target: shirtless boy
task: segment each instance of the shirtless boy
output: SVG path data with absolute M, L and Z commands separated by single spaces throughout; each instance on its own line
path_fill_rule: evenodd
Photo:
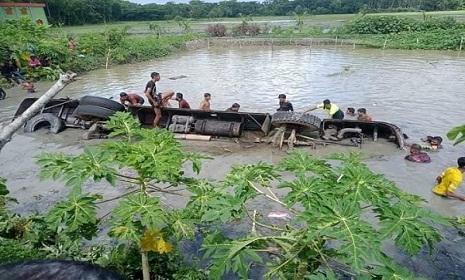
M 129 105 L 134 105 L 132 106 L 139 105 L 143 105 L 144 103 L 144 99 L 140 96 L 136 94 L 128 94 L 124 92 L 120 93 L 120 103 L 124 105 L 126 105 L 126 103 L 129 103 Z
M 211 94 L 209 93 L 205 93 L 204 95 L 204 99 L 202 100 L 200 104 L 200 108 L 198 109 L 205 111 L 209 111 L 211 110 L 210 107 Z

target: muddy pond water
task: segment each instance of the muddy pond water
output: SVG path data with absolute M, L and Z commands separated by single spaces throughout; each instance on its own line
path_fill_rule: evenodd
M 344 110 L 348 107 L 365 107 L 374 120 L 382 120 L 396 124 L 410 137 L 409 141 L 415 142 L 425 135 L 439 135 L 446 139 L 445 135 L 449 129 L 465 122 L 463 111 L 465 100 L 465 55 L 454 52 L 394 51 L 330 46 L 324 48 L 298 47 L 262 47 L 203 49 L 175 55 L 167 58 L 130 65 L 114 66 L 107 70 L 92 71 L 67 87 L 59 96 L 77 98 L 84 95 L 93 95 L 117 99 L 121 91 L 141 94 L 152 70 L 160 72 L 162 77 L 158 87 L 160 91 L 172 89 L 183 94 L 192 107 L 197 107 L 206 91 L 212 93 L 212 109 L 224 110 L 235 102 L 240 103 L 242 111 L 273 112 L 277 109 L 278 95 L 285 92 L 297 111 L 305 109 L 328 98 Z M 34 156 L 46 151 L 62 151 L 68 153 L 79 153 L 83 146 L 95 144 L 98 140 L 86 141 L 79 140 L 82 131 L 69 129 L 57 135 L 46 134 L 42 131 L 32 134 L 18 133 L 0 154 L 0 177 L 6 177 L 13 196 L 18 197 L 21 203 L 17 208 L 21 211 L 27 212 L 36 208 L 45 209 L 67 194 L 60 182 L 40 181 Z M 428 202 L 426 206 L 445 215 L 465 215 L 465 203 L 457 200 L 449 200 L 435 196 L 431 191 L 436 175 L 446 167 L 455 165 L 458 156 L 465 156 L 465 145 L 453 147 L 450 141 L 445 140 L 442 151 L 431 153 L 432 164 L 415 164 L 402 160 L 406 152 L 388 144 L 370 143 L 363 150 L 370 156 L 367 161 L 373 170 L 384 174 L 404 190 L 424 197 Z M 417 273 L 432 279 L 465 279 L 465 241 L 452 230 L 444 230 L 445 240 L 439 246 L 444 253 L 430 256 L 425 252 L 413 259 L 393 249 L 391 253 Z M 201 175 L 221 179 L 233 163 L 253 163 L 261 160 L 277 162 L 286 154 L 264 145 L 245 146 L 229 141 L 220 141 L 212 143 L 184 142 L 188 149 L 201 151 L 212 155 L 214 159 L 206 163 Z M 22 99 L 29 96 L 40 96 L 52 83 L 42 83 L 37 85 L 39 93 L 27 94 L 19 89 L 7 90 L 8 98 L 0 102 L 0 121 L 7 121 L 12 117 Z M 102 185 L 88 187 L 111 197 L 123 191 Z M 359 151 L 355 148 L 329 147 L 312 151 L 317 154 L 323 154 L 333 151 Z M 274 210 L 263 203 L 257 202 L 256 208 L 266 211 Z M 167 78 L 181 75 L 187 76 L 173 81 Z M 324 113 L 316 111 L 317 116 L 324 117 Z M 458 191 L 465 194 L 464 188 Z

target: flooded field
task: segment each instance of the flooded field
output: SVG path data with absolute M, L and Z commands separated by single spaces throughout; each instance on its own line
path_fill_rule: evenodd
M 410 138 L 413 143 L 425 135 L 439 135 L 444 138 L 449 129 L 465 121 L 461 108 L 465 102 L 465 78 L 463 74 L 465 67 L 465 56 L 452 52 L 442 52 L 388 51 L 331 47 L 315 49 L 307 47 L 246 47 L 248 48 L 206 49 L 182 54 L 161 60 L 113 67 L 107 70 L 93 71 L 67 87 L 59 96 L 77 98 L 84 95 L 93 95 L 118 99 L 121 91 L 141 94 L 152 70 L 160 72 L 162 77 L 158 87 L 160 91 L 172 89 L 183 94 L 192 107 L 197 107 L 205 91 L 212 93 L 212 109 L 224 110 L 235 102 L 240 103 L 242 111 L 273 112 L 277 109 L 277 95 L 285 92 L 297 111 L 301 111 L 327 98 L 344 109 L 348 107 L 365 107 L 374 120 L 381 120 L 397 124 Z M 83 131 L 69 129 L 57 135 L 46 134 L 42 131 L 32 134 L 18 133 L 0 154 L 0 176 L 7 178 L 12 195 L 20 200 L 19 211 L 28 212 L 38 207 L 43 210 L 67 194 L 60 182 L 40 181 L 34 157 L 43 152 L 60 151 L 67 153 L 79 153 L 83 146 L 95 144 L 100 140 L 84 141 L 79 139 Z M 429 202 L 426 206 L 447 216 L 465 215 L 465 202 L 445 199 L 435 196 L 431 191 L 435 177 L 447 166 L 455 165 L 458 157 L 465 156 L 465 145 L 454 147 L 445 139 L 444 147 L 440 152 L 431 153 L 432 164 L 415 164 L 402 160 L 406 153 L 393 145 L 370 142 L 361 149 L 369 156 L 367 161 L 373 170 L 384 174 L 404 190 L 424 197 Z M 242 145 L 228 140 L 211 142 L 183 142 L 187 149 L 200 151 L 213 156 L 213 160 L 206 162 L 201 175 L 221 179 L 233 163 L 252 163 L 260 161 L 278 162 L 286 153 L 264 144 Z M 416 272 L 432 279 L 462 279 L 464 260 L 465 241 L 452 230 L 444 230 L 445 241 L 438 248 L 449 253 L 429 256 L 425 253 L 413 259 L 393 249 L 392 254 Z M 29 96 L 38 96 L 52 84 L 45 83 L 36 85 L 40 92 L 30 95 L 19 89 L 7 90 L 8 98 L 0 102 L 0 121 L 9 121 L 22 99 Z M 335 151 L 360 151 L 356 148 L 337 146 L 330 146 L 311 151 L 319 156 Z M 122 189 L 99 185 L 86 186 L 111 197 L 120 193 Z M 257 209 L 265 211 L 274 210 L 258 203 Z M 185 74 L 183 79 L 171 80 L 167 78 Z M 451 274 L 440 276 L 440 270 L 445 270 Z M 318 116 L 325 117 L 321 112 L 315 111 Z M 449 259 L 435 260 L 437 256 Z M 214 167 L 215 173 L 209 173 Z

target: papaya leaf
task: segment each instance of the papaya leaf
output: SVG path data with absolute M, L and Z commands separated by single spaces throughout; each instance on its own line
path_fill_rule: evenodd
M 130 141 L 132 140 L 137 133 L 138 129 L 140 129 L 140 124 L 130 113 L 124 112 L 117 112 L 111 116 L 109 120 L 105 123 L 105 127 L 111 130 L 110 137 L 121 136 Z
M 163 210 L 159 204 L 159 199 L 156 197 L 148 197 L 141 193 L 138 194 L 130 195 L 123 199 L 117 207 L 113 210 L 113 215 L 121 220 L 123 224 L 128 224 L 132 222 L 139 221 L 144 227 L 149 228 L 163 228 L 165 223 L 165 218 Z
M 185 155 L 186 161 L 190 161 L 192 164 L 192 170 L 197 174 L 199 174 L 202 166 L 202 161 L 208 159 L 213 159 L 210 157 L 204 156 L 200 154 L 196 153 L 186 153 Z
M 424 220 L 430 218 L 430 220 L 439 221 L 441 220 L 433 214 L 426 210 L 420 207 L 413 207 L 412 205 L 401 202 L 398 202 L 391 207 L 382 209 L 374 209 L 380 221 L 380 233 L 384 239 L 394 237 L 396 245 L 400 246 L 411 254 L 416 254 L 427 243 L 431 250 L 434 248 L 434 244 L 442 239 L 441 235 Z M 446 218 L 441 223 L 447 224 Z
M 134 223 L 130 223 L 124 224 L 120 222 L 116 224 L 110 229 L 110 230 L 108 234 L 110 237 L 120 238 L 119 239 L 135 241 L 136 242 L 140 240 L 141 234 L 140 230 L 136 227 Z
M 212 266 L 210 272 L 213 279 L 221 279 L 221 276 L 231 271 L 236 273 L 243 279 L 248 279 L 249 263 L 253 261 L 256 262 L 262 262 L 261 257 L 253 250 L 248 247 L 262 238 L 252 238 L 250 239 L 241 241 L 235 240 L 229 243 L 213 244 L 206 244 L 202 245 L 202 249 L 207 251 L 213 258 Z
M 75 237 L 83 237 L 90 240 L 92 237 L 96 236 L 97 230 L 97 215 L 96 210 L 95 197 L 87 195 L 81 195 L 74 192 L 69 195 L 68 200 L 59 202 L 55 206 L 51 208 L 46 216 L 46 221 L 56 230 L 59 228 L 63 228 L 62 234 Z
M 329 164 L 324 160 L 318 159 L 312 156 L 307 152 L 300 150 L 293 150 L 290 155 L 280 162 L 279 165 L 282 168 L 287 171 L 295 172 L 296 174 L 301 175 L 305 174 L 307 172 L 313 172 L 319 174 L 331 173 L 331 169 Z
M 172 230 L 171 234 L 179 239 L 179 240 L 183 238 L 192 239 L 195 233 L 195 228 L 194 224 L 195 220 L 189 218 L 190 214 L 190 211 L 182 210 L 175 210 L 170 212 L 169 212 L 167 217 L 168 221 L 167 223 Z
M 256 164 L 244 165 L 236 165 L 232 166 L 232 170 L 226 177 L 222 184 L 223 187 L 234 186 L 236 197 L 245 199 L 249 199 L 255 197 L 259 194 L 253 186 L 255 184 L 266 187 L 271 186 L 271 182 L 274 180 L 279 179 L 281 175 L 279 174 L 278 169 L 275 165 L 262 162 Z
M 65 180 L 67 186 L 76 187 L 81 187 L 84 182 L 91 178 L 97 182 L 104 179 L 112 185 L 115 185 L 117 171 L 112 166 L 113 160 L 109 153 L 98 147 L 86 147 L 83 153 L 77 156 L 69 156 L 62 153 L 45 153 L 40 156 L 37 162 L 42 168 L 41 171 L 41 179 L 45 179 L 50 178 L 56 180 L 61 178 L 61 179 Z
M 382 265 L 375 265 L 374 268 L 370 270 L 370 273 L 377 278 L 381 277 L 382 279 L 397 280 L 412 280 L 423 279 L 414 276 L 410 271 L 403 266 L 398 264 L 384 254 L 381 254 Z
M 456 127 L 455 127 L 448 132 L 447 134 L 447 138 L 450 140 L 455 140 L 454 145 L 454 146 L 461 143 L 465 141 L 465 125 L 460 126 Z

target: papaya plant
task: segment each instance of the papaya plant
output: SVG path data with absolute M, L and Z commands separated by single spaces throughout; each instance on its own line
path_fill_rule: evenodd
M 148 254 L 151 250 L 160 254 L 169 252 L 173 249 L 169 239 L 180 239 L 184 237 L 192 237 L 193 223 L 187 219 L 184 210 L 176 210 L 164 207 L 159 195 L 164 194 L 179 195 L 179 186 L 194 179 L 184 177 L 183 166 L 189 162 L 195 172 L 200 171 L 200 155 L 182 152 L 180 145 L 169 132 L 157 129 L 151 130 L 141 129 L 139 124 L 131 115 L 119 112 L 107 124 L 113 131 L 110 136 L 120 136 L 120 140 L 107 142 L 95 147 L 85 148 L 83 154 L 71 156 L 60 153 L 42 154 L 38 162 L 42 167 L 41 178 L 62 179 L 72 190 L 68 200 L 57 204 L 48 216 L 51 224 L 63 228 L 62 238 L 75 238 L 79 236 L 91 239 L 97 232 L 97 224 L 103 219 L 96 217 L 97 200 L 104 199 L 98 195 L 83 193 L 82 185 L 89 180 L 97 182 L 104 180 L 111 185 L 125 184 L 130 190 L 120 196 L 118 205 L 106 216 L 111 217 L 106 221 L 110 225 L 109 236 L 136 244 L 138 243 L 141 251 L 144 280 L 149 279 Z M 126 174 L 129 169 L 131 175 Z
M 179 240 L 193 238 L 196 232 L 204 235 L 202 249 L 205 258 L 211 262 L 209 278 L 221 279 L 228 273 L 235 273 L 242 279 L 250 279 L 250 266 L 258 264 L 266 265 L 265 279 L 337 279 L 343 272 L 359 279 L 381 278 L 392 279 L 407 279 L 413 277 L 412 273 L 392 260 L 383 250 L 383 242 L 390 241 L 412 255 L 427 246 L 431 251 L 441 236 L 434 224 L 449 224 L 448 220 L 423 208 L 421 198 L 402 191 L 382 175 L 372 172 L 359 154 L 336 154 L 324 159 L 312 157 L 305 151 L 294 152 L 277 164 L 261 162 L 247 165 L 235 165 L 222 181 L 186 177 L 184 171 L 189 165 L 196 174 L 200 171 L 203 156 L 185 152 L 170 132 L 157 129 L 149 130 L 140 128 L 139 123 L 129 114 L 119 112 L 107 122 L 107 127 L 113 131 L 110 136 L 118 138 L 84 150 L 81 154 L 72 156 L 59 153 L 43 154 L 37 162 L 42 166 L 41 178 L 62 179 L 72 190 L 68 200 L 58 204 L 49 211 L 50 224 L 61 227 L 65 239 L 80 238 L 91 238 L 97 234 L 96 225 L 103 223 L 110 225 L 109 235 L 139 247 L 145 279 L 149 279 L 148 257 L 153 253 L 164 254 L 176 249 Z M 97 182 L 104 181 L 113 186 L 126 186 L 126 191 L 118 197 L 109 198 L 84 192 L 83 184 L 90 180 Z M 286 222 L 265 219 L 256 206 L 257 201 L 265 202 L 269 209 L 278 208 L 285 209 Z M 217 230 L 237 222 L 250 223 L 251 231 L 224 234 Z M 117 206 L 102 217 L 97 217 L 96 207 L 99 202 L 117 200 Z M 187 202 L 184 208 L 175 208 L 161 198 L 162 195 L 185 197 Z
M 344 271 L 357 278 L 367 278 L 406 279 L 414 277 L 408 270 L 397 264 L 383 252 L 382 242 L 390 240 L 410 254 L 415 254 L 426 245 L 432 250 L 441 237 L 437 229 L 430 225 L 434 222 L 449 224 L 447 220 L 423 208 L 420 203 L 424 201 L 420 197 L 403 192 L 382 175 L 373 173 L 362 161 L 360 155 L 334 154 L 326 160 L 314 158 L 305 152 L 299 151 L 286 158 L 278 165 L 263 163 L 235 166 L 219 187 L 214 188 L 217 194 L 214 200 L 209 200 L 202 209 L 209 209 L 201 216 L 201 222 L 228 223 L 237 218 L 249 218 L 252 225 L 251 234 L 237 239 L 218 235 L 213 238 L 207 238 L 203 246 L 206 256 L 213 259 L 211 273 L 215 279 L 220 279 L 223 274 L 232 271 L 239 274 L 242 279 L 247 279 L 249 267 L 254 263 L 265 263 L 268 267 L 266 279 L 338 279 L 337 275 Z M 271 209 L 282 207 L 294 220 L 275 224 L 259 218 L 250 207 L 251 201 L 260 198 L 269 201 L 265 204 Z M 287 194 L 283 197 L 277 196 L 275 187 L 286 190 Z M 270 259 L 258 252 L 273 252 L 274 257 Z M 289 175 L 289 171 L 294 179 L 284 181 L 282 173 Z M 338 164 L 330 164 L 328 160 L 334 161 Z
M 451 140 L 455 140 L 454 146 L 455 145 L 459 144 L 465 141 L 465 125 L 460 125 L 462 126 L 458 126 L 450 130 L 447 134 L 448 139 Z

